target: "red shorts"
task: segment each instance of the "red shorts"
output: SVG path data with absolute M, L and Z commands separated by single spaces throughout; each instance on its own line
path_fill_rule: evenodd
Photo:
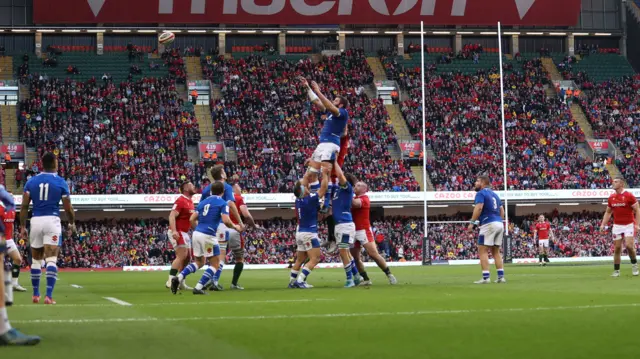
M 336 160 L 339 166 L 343 167 L 346 156 L 348 154 L 349 142 L 349 137 L 347 136 L 343 136 L 345 137 L 341 137 L 340 144 L 340 150 L 338 156 Z M 335 179 L 336 175 L 335 170 L 333 170 L 332 173 L 332 179 Z

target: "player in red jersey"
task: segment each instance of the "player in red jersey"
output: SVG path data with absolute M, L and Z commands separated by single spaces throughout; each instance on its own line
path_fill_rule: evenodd
M 245 289 L 237 284 L 243 270 L 244 264 L 244 239 L 240 233 L 238 236 L 230 236 L 228 247 L 233 252 L 235 261 L 231 289 L 242 290 Z M 234 198 L 236 206 L 249 228 L 258 228 L 242 196 L 242 189 L 238 182 L 233 185 Z M 234 216 L 230 216 L 233 223 L 237 225 L 242 223 L 239 219 Z M 233 179 L 237 181 L 237 176 Z
M 538 221 L 535 225 L 534 236 L 534 241 L 538 238 L 539 252 L 539 264 L 542 266 L 546 266 L 547 263 L 549 263 L 548 255 L 549 241 L 553 236 L 553 232 L 551 230 L 551 226 L 549 222 L 545 220 L 545 216 L 542 214 L 538 217 Z
M 21 286 L 18 281 L 22 262 L 22 258 L 13 237 L 14 231 L 14 226 L 16 215 L 15 209 L 12 209 L 6 212 L 5 207 L 0 207 L 0 218 L 2 218 L 5 228 L 4 236 L 5 236 L 7 247 L 7 253 L 12 262 L 12 268 L 11 272 L 12 276 L 12 285 L 14 291 L 22 292 L 26 292 L 26 289 Z
M 359 181 L 355 185 L 354 189 L 355 197 L 352 201 L 352 215 L 356 230 L 355 243 L 351 250 L 351 254 L 354 259 L 360 274 L 364 280 L 360 285 L 371 285 L 372 283 L 367 274 L 360 254 L 362 246 L 364 247 L 368 254 L 376 263 L 381 270 L 387 275 L 389 282 L 393 285 L 397 284 L 397 280 L 391 272 L 384 259 L 378 252 L 371 227 L 370 220 L 370 200 L 367 194 L 368 186 L 363 182 Z
M 640 273 L 638 267 L 635 248 L 635 236 L 640 227 L 640 207 L 634 195 L 624 189 L 624 180 L 620 176 L 613 179 L 613 188 L 615 192 L 608 198 L 608 205 L 606 210 L 599 231 L 604 232 L 612 214 L 614 222 L 612 231 L 615 248 L 614 255 L 614 272 L 611 277 L 619 277 L 621 260 L 622 242 L 624 239 L 632 267 L 632 274 L 637 277 Z
M 181 195 L 175 202 L 169 216 L 169 224 L 170 228 L 167 234 L 172 245 L 175 251 L 176 257 L 172 263 L 169 278 L 166 285 L 168 289 L 171 287 L 171 281 L 189 262 L 190 257 L 191 239 L 189 233 L 191 228 L 190 217 L 195 211 L 192 197 L 195 193 L 195 186 L 190 182 L 184 182 L 180 187 Z M 183 281 L 179 288 L 190 290 Z

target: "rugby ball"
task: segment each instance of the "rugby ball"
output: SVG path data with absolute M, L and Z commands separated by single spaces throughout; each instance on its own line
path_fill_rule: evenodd
M 159 35 L 158 39 L 160 44 L 164 45 L 168 45 L 174 42 L 175 38 L 175 34 L 171 32 L 167 31 L 165 31 Z

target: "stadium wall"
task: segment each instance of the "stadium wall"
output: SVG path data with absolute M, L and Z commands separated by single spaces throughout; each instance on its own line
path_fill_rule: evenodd
M 26 53 L 33 54 L 35 51 L 35 38 L 34 34 L 0 34 L 0 46 L 4 47 L 6 52 L 10 54 L 19 54 Z
M 130 43 L 136 46 L 157 48 L 158 42 L 156 34 L 148 35 L 120 35 L 104 33 L 104 46 L 125 46 Z
M 566 44 L 566 40 L 564 37 L 552 36 L 521 36 L 519 40 L 520 53 L 537 53 L 542 48 L 548 49 L 552 52 L 557 53 L 566 53 L 568 50 Z
M 46 50 L 48 46 L 52 45 L 71 46 L 96 46 L 97 42 L 97 37 L 93 34 L 66 35 L 57 35 L 45 36 L 42 37 L 42 49 Z
M 297 35 L 287 34 L 286 39 L 286 46 L 294 46 L 311 47 L 313 53 L 318 53 L 322 51 L 324 43 L 331 37 L 331 38 L 335 39 L 336 35 L 325 35 L 321 36 L 303 35 Z
M 636 72 L 640 72 L 640 24 L 629 8 L 627 15 L 627 55 L 630 62 L 636 71 Z
M 369 36 L 351 35 L 346 37 L 346 48 L 363 48 L 365 53 L 375 53 L 382 49 L 396 48 L 396 36 Z
M 227 34 L 225 38 L 226 38 L 226 51 L 231 53 L 233 46 L 261 46 L 267 43 L 275 49 L 278 50 L 278 35 L 252 34 L 254 35 L 239 35 Z
M 453 37 L 451 36 L 425 36 L 424 40 L 426 45 L 429 47 L 448 47 L 453 48 L 454 44 Z M 408 49 L 410 44 L 419 45 L 421 44 L 420 36 L 405 35 L 404 38 L 404 44 L 405 50 Z M 465 39 L 463 36 L 463 41 Z

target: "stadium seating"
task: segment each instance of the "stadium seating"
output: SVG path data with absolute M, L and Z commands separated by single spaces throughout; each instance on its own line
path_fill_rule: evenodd
M 392 190 L 415 190 L 419 188 L 408 167 L 403 162 L 392 160 L 387 147 L 396 145 L 396 139 L 383 103 L 366 97 L 363 86 L 371 82 L 373 77 L 361 51 L 348 51 L 342 56 L 330 57 L 315 65 L 305 56 L 292 61 L 290 56 L 274 59 L 253 55 L 230 59 L 203 59 L 205 75 L 213 81 L 220 83 L 222 98 L 213 104 L 213 116 L 218 138 L 236 149 L 238 156 L 237 164 L 227 163 L 230 173 L 239 173 L 244 187 L 251 192 L 290 192 L 295 181 L 304 170 L 303 161 L 310 156 L 317 143 L 316 135 L 322 123 L 316 119 L 321 117 L 310 106 L 305 91 L 297 84 L 296 77 L 301 75 L 317 81 L 324 87 L 323 92 L 332 94 L 343 93 L 349 98 L 352 124 L 348 129 L 351 140 L 350 155 L 346 158 L 345 169 L 366 180 L 373 191 Z
M 444 64 L 428 63 L 426 76 L 427 144 L 431 146 L 436 156 L 429 161 L 427 170 L 437 190 L 470 190 L 478 173 L 487 173 L 493 176 L 493 186 L 503 187 L 499 96 L 500 91 L 497 58 L 492 62 L 474 64 L 471 60 L 454 60 L 445 71 L 441 69 Z M 519 61 L 505 61 L 505 114 L 508 148 L 508 186 L 513 189 L 601 188 L 608 185 L 608 173 L 600 166 L 596 167 L 581 157 L 577 150 L 577 143 L 584 140 L 584 134 L 573 121 L 568 107 L 555 98 L 547 99 L 543 85 L 549 82 L 538 59 Z M 408 92 L 410 99 L 400 106 L 412 134 L 417 138 L 421 138 L 421 105 L 417 100 L 421 96 L 419 68 L 412 63 L 407 67 L 399 59 L 382 57 L 387 71 Z M 458 66 L 456 61 L 466 62 L 466 66 Z
M 193 113 L 193 107 L 179 98 L 174 81 L 169 79 L 144 79 L 134 82 L 124 82 L 118 86 L 109 81 L 88 81 L 84 83 L 71 80 L 41 80 L 34 77 L 30 83 L 31 98 L 21 102 L 19 121 L 21 129 L 21 140 L 31 147 L 36 147 L 40 155 L 45 151 L 52 151 L 60 157 L 59 173 L 67 180 L 73 193 L 83 194 L 160 193 L 176 193 L 180 183 L 188 178 L 200 186 L 203 168 L 188 162 L 185 140 L 199 141 L 198 123 Z M 25 176 L 32 175 L 42 169 L 40 163 L 28 164 L 31 169 Z
M 583 103 L 584 111 L 592 126 L 596 137 L 609 139 L 613 141 L 620 151 L 620 156 L 616 158 L 616 163 L 630 186 L 635 187 L 640 185 L 640 171 L 638 166 L 640 162 L 638 155 L 640 148 L 638 140 L 640 136 L 640 130 L 637 124 L 640 119 L 638 108 L 640 101 L 640 74 L 632 77 L 627 76 L 619 80 L 614 80 L 598 83 L 591 90 L 586 92 L 587 97 Z
M 596 52 L 605 50 L 601 49 L 593 53 L 583 56 L 581 60 L 567 56 L 560 61 L 554 59 L 555 62 L 565 79 L 578 80 L 575 82 L 580 83 L 584 82 L 585 76 L 590 82 L 599 83 L 613 79 L 619 79 L 625 76 L 632 76 L 635 72 L 626 58 L 616 53 Z

